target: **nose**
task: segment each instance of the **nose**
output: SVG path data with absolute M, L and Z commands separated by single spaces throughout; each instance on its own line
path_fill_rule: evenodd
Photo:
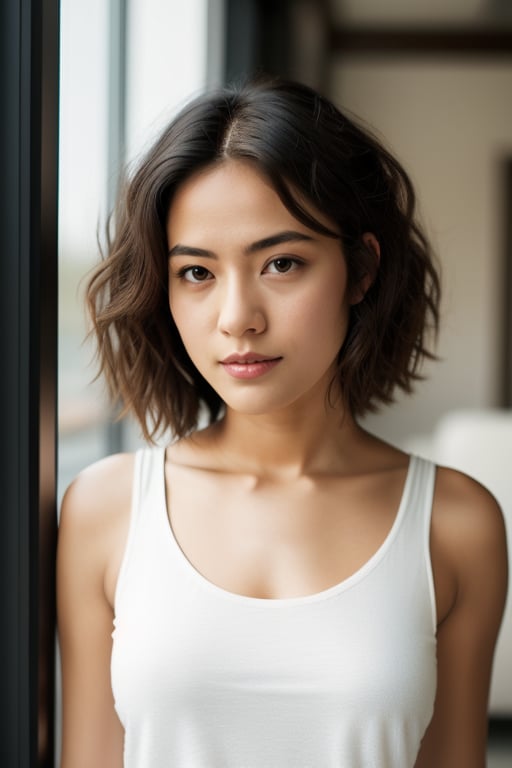
M 244 284 L 241 279 L 232 279 L 226 287 L 221 298 L 218 319 L 218 328 L 222 334 L 229 336 L 240 337 L 246 334 L 261 334 L 266 328 L 266 317 L 254 287 Z

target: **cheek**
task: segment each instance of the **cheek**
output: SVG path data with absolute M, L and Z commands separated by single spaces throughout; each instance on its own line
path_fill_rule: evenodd
M 186 307 L 177 299 L 170 294 L 169 301 L 169 308 L 172 319 L 180 337 L 188 352 L 190 334 L 194 326 L 189 321 L 187 324 L 187 314 Z
M 199 365 L 200 360 L 208 346 L 208 341 L 211 335 L 211 316 L 204 304 L 191 302 L 188 297 L 182 297 L 177 291 L 175 296 L 170 293 L 169 304 L 170 313 L 182 342 L 189 356 L 195 365 Z
M 295 305 L 290 315 L 290 320 L 293 324 L 297 332 L 303 339 L 307 337 L 314 343 L 324 346 L 335 347 L 338 351 L 343 342 L 348 325 L 349 313 L 349 307 L 343 291 L 339 291 L 335 283 L 328 286 L 324 286 L 312 294 L 307 292 Z

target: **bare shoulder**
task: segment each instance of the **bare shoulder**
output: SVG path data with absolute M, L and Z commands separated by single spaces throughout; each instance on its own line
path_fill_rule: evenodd
M 57 554 L 57 602 L 59 639 L 62 674 L 63 719 L 62 766 L 117 766 L 122 764 L 123 731 L 115 711 L 110 680 L 115 587 L 126 541 L 130 515 L 133 466 L 133 455 L 121 454 L 97 462 L 80 473 L 68 488 L 62 503 Z
M 433 525 L 441 530 L 448 543 L 453 538 L 457 540 L 459 550 L 464 548 L 480 550 L 490 548 L 503 549 L 505 545 L 505 526 L 502 512 L 496 499 L 484 486 L 464 473 L 444 467 L 439 467 L 437 473 L 433 517 Z
M 82 471 L 72 482 L 65 493 L 61 507 L 60 530 L 71 528 L 84 536 L 104 538 L 110 529 L 119 523 L 119 518 L 125 516 L 130 507 L 134 458 L 133 454 L 124 453 L 107 457 L 91 465 Z
M 431 551 L 437 606 L 437 689 L 433 716 L 423 740 L 415 768 L 453 768 L 460 766 L 471 768 L 485 765 L 487 707 L 494 649 L 503 613 L 508 582 L 505 528 L 502 513 L 496 500 L 488 490 L 465 474 L 446 468 L 438 468 L 431 525 Z
M 459 600 L 466 595 L 473 595 L 475 599 L 491 599 L 498 615 L 505 599 L 507 584 L 507 553 L 505 523 L 499 504 L 491 493 L 481 484 L 463 473 L 440 466 L 437 473 L 432 520 L 432 552 L 434 564 L 439 563 L 441 568 L 451 573 Z
M 116 580 L 128 531 L 133 479 L 134 454 L 125 453 L 110 456 L 95 463 L 83 470 L 72 482 L 65 493 L 61 507 L 59 530 L 59 553 L 72 559 L 78 568 L 82 556 L 87 555 L 87 563 L 103 582 L 110 603 L 113 598 Z
M 90 525 L 95 523 L 97 516 L 103 517 L 104 513 L 130 498 L 131 493 L 134 459 L 134 454 L 124 453 L 109 456 L 96 462 L 80 472 L 67 489 L 62 504 L 62 515 L 67 518 L 71 517 L 76 524 Z

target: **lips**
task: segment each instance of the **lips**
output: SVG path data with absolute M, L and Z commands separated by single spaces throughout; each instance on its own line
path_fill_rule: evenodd
M 282 357 L 270 357 L 263 355 L 250 352 L 243 354 L 236 353 L 227 357 L 220 362 L 225 371 L 232 377 L 236 379 L 249 380 L 258 378 L 269 372 L 281 362 Z
M 263 362 L 270 362 L 282 359 L 279 357 L 267 356 L 255 353 L 249 352 L 248 353 L 240 354 L 236 353 L 231 355 L 220 361 L 222 365 L 237 364 L 241 364 L 239 365 Z

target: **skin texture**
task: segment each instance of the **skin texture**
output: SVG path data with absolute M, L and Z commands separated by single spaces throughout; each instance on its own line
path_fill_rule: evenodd
M 397 513 L 409 457 L 361 430 L 336 396 L 326 399 L 335 358 L 344 338 L 351 304 L 361 300 L 370 278 L 349 292 L 340 241 L 318 235 L 294 220 L 267 182 L 248 164 L 230 160 L 188 180 L 176 194 L 168 218 L 170 308 L 190 357 L 227 404 L 224 420 L 169 447 L 165 467 L 170 520 L 184 554 L 207 579 L 228 591 L 268 599 L 312 594 L 342 581 L 363 565 L 385 540 Z M 493 649 L 503 609 L 507 581 L 504 527 L 500 511 L 490 493 L 461 473 L 441 468 L 437 474 L 431 532 L 431 548 L 438 622 L 438 687 L 434 714 L 417 761 L 417 768 L 482 768 L 485 764 L 486 710 Z M 58 555 L 58 610 L 63 672 L 63 768 L 121 767 L 123 731 L 115 713 L 110 685 L 111 634 L 117 578 L 127 537 L 134 456 L 125 454 L 106 458 L 83 472 L 70 487 L 63 502 Z M 244 351 L 280 359 L 269 372 L 250 380 L 233 378 L 219 361 Z M 261 241 L 291 230 L 285 242 L 261 247 Z M 372 235 L 366 236 L 378 255 L 378 245 Z
M 344 338 L 348 322 L 349 299 L 346 293 L 347 274 L 339 240 L 317 234 L 298 222 L 284 207 L 270 185 L 248 165 L 234 161 L 206 171 L 188 180 L 176 194 L 168 224 L 170 253 L 185 245 L 189 255 L 171 255 L 169 263 L 169 286 L 170 306 L 174 319 L 191 359 L 229 407 L 251 414 L 280 412 L 318 388 L 323 392 L 332 375 L 332 365 Z M 234 380 L 218 362 L 229 355 L 247 351 L 282 360 L 271 374 L 250 382 Z M 277 246 L 256 249 L 256 244 L 283 233 L 311 239 L 285 242 Z M 196 268 L 182 274 L 192 264 Z

